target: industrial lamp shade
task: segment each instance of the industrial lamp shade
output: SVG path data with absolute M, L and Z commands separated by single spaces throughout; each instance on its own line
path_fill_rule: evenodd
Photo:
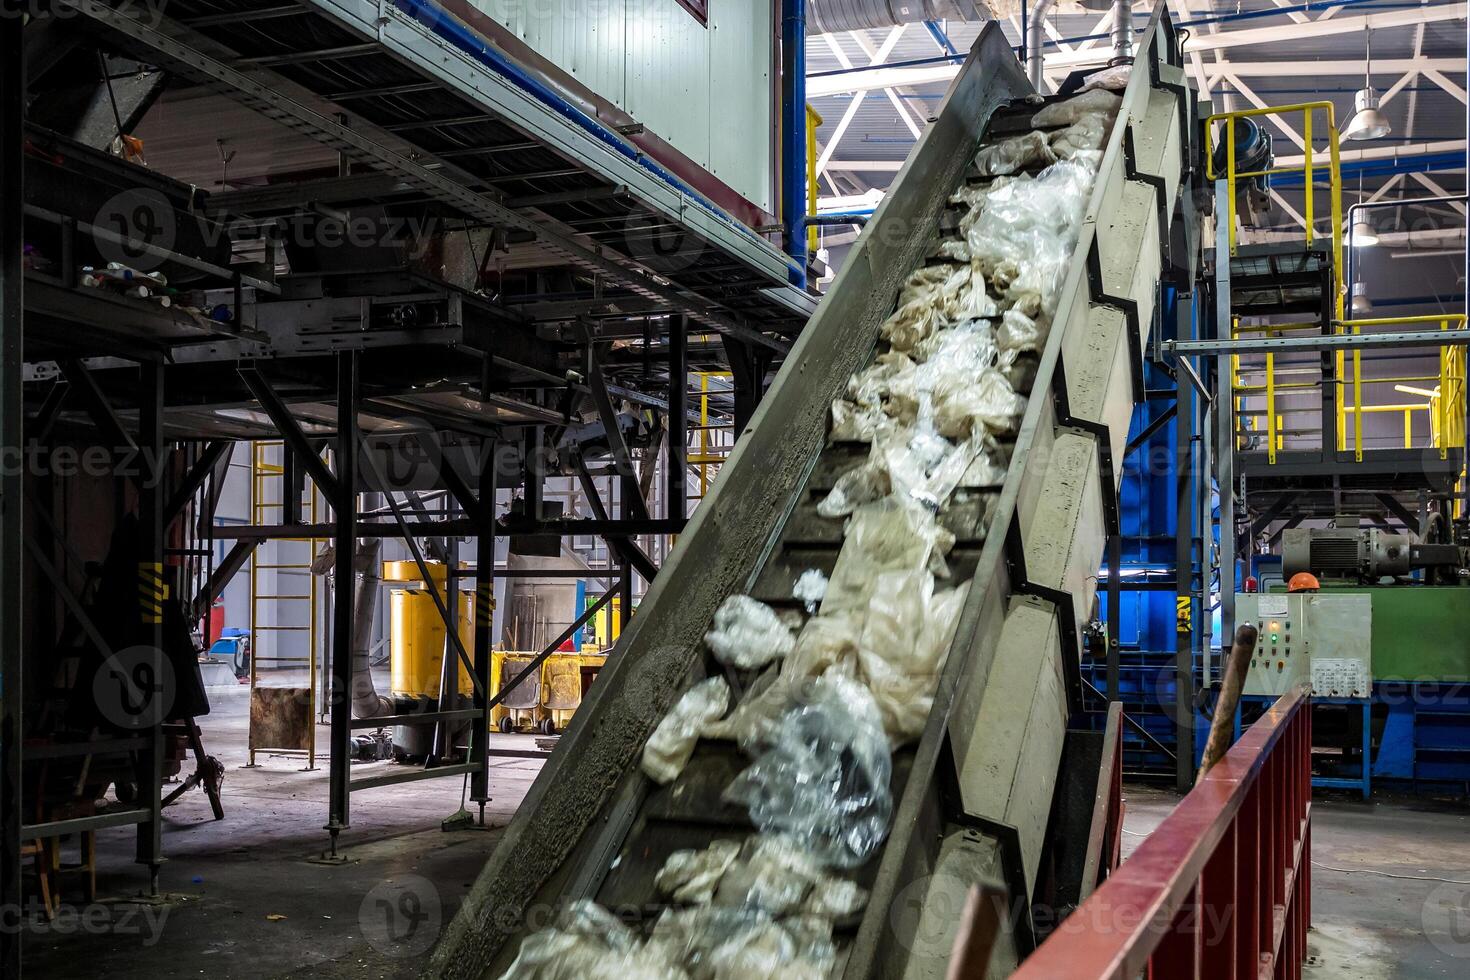
M 1350 140 L 1365 140 L 1378 139 L 1388 135 L 1391 130 L 1390 124 L 1379 108 L 1379 99 L 1375 90 L 1370 86 L 1358 90 L 1354 100 L 1355 110 L 1342 131 L 1343 138 Z
M 1376 245 L 1379 240 L 1374 228 L 1363 215 L 1359 215 L 1352 224 L 1349 239 L 1352 247 L 1366 247 Z
M 1364 282 L 1352 283 L 1350 309 L 1354 317 L 1359 317 L 1371 312 L 1373 305 L 1371 299 L 1367 293 Z

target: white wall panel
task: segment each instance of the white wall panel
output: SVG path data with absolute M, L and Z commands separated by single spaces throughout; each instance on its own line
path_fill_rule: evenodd
M 772 138 L 773 6 L 770 0 L 712 0 L 707 28 L 673 0 L 472 0 L 473 4 L 583 84 L 616 105 L 753 202 L 770 211 L 773 206 L 771 144 Z

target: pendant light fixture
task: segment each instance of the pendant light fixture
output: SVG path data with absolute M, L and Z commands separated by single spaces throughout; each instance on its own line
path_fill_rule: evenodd
M 1391 126 L 1379 107 L 1379 97 L 1371 82 L 1371 29 L 1365 29 L 1366 42 L 1365 57 L 1365 86 L 1354 95 L 1354 111 L 1342 130 L 1342 138 L 1349 140 L 1369 140 L 1382 138 L 1391 132 Z

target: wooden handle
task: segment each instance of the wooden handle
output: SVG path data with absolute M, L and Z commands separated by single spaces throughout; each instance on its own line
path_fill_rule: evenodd
M 1210 769 L 1224 756 L 1231 742 L 1234 715 L 1238 704 L 1247 670 L 1258 640 L 1258 630 L 1249 624 L 1238 627 L 1222 680 L 1219 697 L 1215 707 L 1210 730 L 1195 783 L 1202 780 Z

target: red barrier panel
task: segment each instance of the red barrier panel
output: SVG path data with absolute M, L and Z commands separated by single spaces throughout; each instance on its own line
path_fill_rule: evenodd
M 1157 980 L 1299 980 L 1310 918 L 1311 727 L 1308 692 L 1303 688 L 1280 699 L 1236 744 L 1129 858 L 1021 965 L 1012 980 L 1132 980 L 1142 974 Z

